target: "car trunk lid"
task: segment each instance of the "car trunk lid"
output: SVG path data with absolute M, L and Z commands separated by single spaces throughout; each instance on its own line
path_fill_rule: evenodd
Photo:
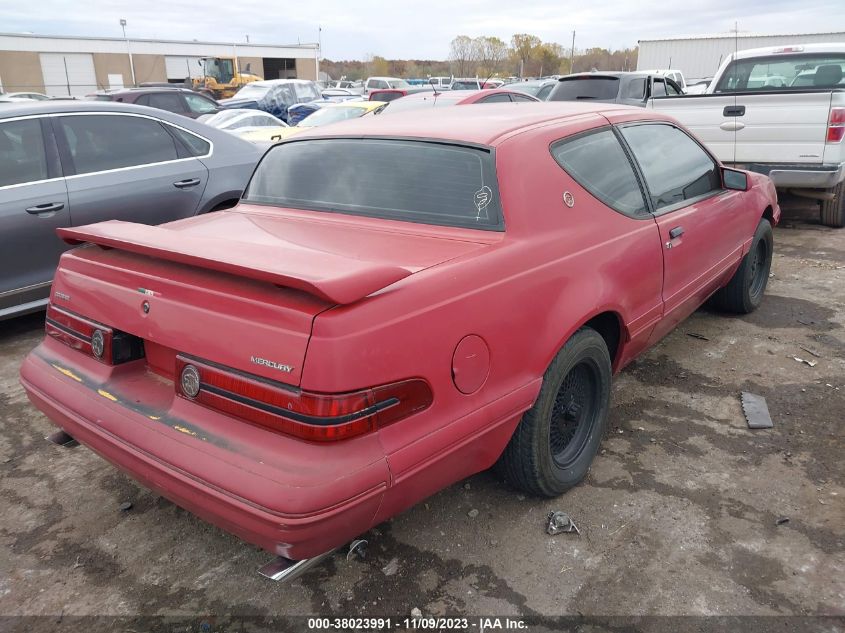
M 221 212 L 157 227 L 114 221 L 59 231 L 61 237 L 74 245 L 89 242 L 92 246 L 77 248 L 64 256 L 54 284 L 53 301 L 58 306 L 143 339 L 150 370 L 172 379 L 176 353 L 188 354 L 238 370 L 298 386 L 314 319 L 320 312 L 339 304 L 353 304 L 423 269 L 485 246 L 468 239 L 452 239 L 423 230 L 419 234 L 380 225 L 363 217 L 354 221 L 313 219 L 314 215 L 284 210 L 238 207 L 234 212 Z M 398 223 L 381 221 L 381 225 L 397 225 Z

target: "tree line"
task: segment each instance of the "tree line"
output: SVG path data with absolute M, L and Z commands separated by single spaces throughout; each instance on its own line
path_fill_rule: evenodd
M 529 34 L 514 34 L 508 44 L 496 36 L 471 37 L 460 34 L 451 41 L 448 58 L 444 60 L 411 60 L 389 59 L 371 54 L 366 60 L 321 61 L 321 69 L 335 79 L 342 77 L 353 80 L 374 76 L 392 76 L 412 78 L 425 78 L 431 76 L 477 77 L 534 77 L 594 70 L 636 70 L 638 47 L 612 50 L 597 47 L 573 50 L 555 42 L 543 42 L 539 37 Z

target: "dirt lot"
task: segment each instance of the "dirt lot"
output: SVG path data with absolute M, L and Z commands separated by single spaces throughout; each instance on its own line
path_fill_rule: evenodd
M 62 449 L 42 440 L 53 427 L 29 405 L 17 380 L 18 364 L 42 336 L 42 314 L 0 324 L 0 541 L 0 614 L 241 615 L 324 614 L 404 617 L 417 607 L 425 614 L 572 615 L 845 615 L 845 233 L 789 218 L 775 233 L 776 253 L 766 301 L 757 313 L 739 319 L 702 310 L 619 376 L 615 384 L 610 429 L 586 482 L 561 498 L 549 501 L 523 497 L 486 472 L 457 484 L 366 535 L 370 545 L 366 560 L 348 560 L 340 552 L 293 584 L 278 585 L 255 573 L 269 556 L 208 525 L 138 485 L 84 448 Z M 749 431 L 738 400 L 743 389 L 765 396 L 776 427 L 771 430 Z M 572 514 L 582 534 L 551 537 L 544 532 L 545 516 L 557 508 Z M 125 500 L 134 504 L 129 512 L 118 509 Z M 814 367 L 794 360 L 795 355 L 816 363 Z M 836 631 L 844 620 L 829 621 Z

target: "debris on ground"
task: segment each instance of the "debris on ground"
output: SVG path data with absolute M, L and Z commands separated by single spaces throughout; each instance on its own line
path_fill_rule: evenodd
M 794 360 L 805 364 L 811 367 L 816 367 L 814 366 L 818 363 L 815 361 L 806 360 L 796 356 L 793 356 Z
M 754 429 L 772 428 L 773 424 L 766 401 L 763 397 L 758 395 L 747 392 L 741 392 L 741 402 L 744 414 L 749 428 Z
M 821 354 L 818 353 L 808 348 L 803 346 L 798 346 L 804 351 L 805 351 L 810 354 L 817 358 L 822 358 Z
M 131 502 L 127 501 L 122 503 L 121 503 L 119 507 L 119 511 L 126 512 L 132 509 L 133 505 Z
M 416 607 L 414 607 L 411 611 L 411 617 L 417 619 L 422 618 L 422 613 L 420 609 Z
M 399 562 L 398 558 L 394 557 L 382 568 L 382 572 L 387 576 L 391 576 L 396 574 L 399 569 Z
M 783 516 L 778 518 L 777 519 L 775 524 L 779 526 L 787 523 L 790 521 L 789 517 Z
M 468 516 L 471 518 L 475 518 L 478 516 L 479 512 L 478 510 L 473 508 L 468 512 Z
M 546 532 L 550 535 L 556 535 L 562 533 L 571 533 L 573 532 L 580 535 L 580 531 L 569 515 L 561 511 L 551 511 L 548 516 L 548 524 Z
M 710 341 L 710 339 L 704 335 L 692 332 L 687 332 L 686 334 L 691 337 L 697 339 L 705 341 Z

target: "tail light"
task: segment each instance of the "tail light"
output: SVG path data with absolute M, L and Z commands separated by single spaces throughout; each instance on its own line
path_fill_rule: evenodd
M 143 342 L 139 338 L 74 313 L 49 305 L 47 309 L 45 328 L 48 335 L 106 364 L 115 365 L 144 357 Z
M 829 120 L 826 139 L 827 143 L 840 143 L 845 135 L 845 107 L 833 107 L 830 111 Z
M 412 379 L 353 392 L 337 394 L 312 393 L 183 355 L 176 357 L 176 374 L 175 387 L 178 395 L 208 407 L 258 425 L 311 441 L 334 441 L 346 439 L 376 430 L 427 408 L 432 402 L 433 396 L 428 384 L 424 380 Z

